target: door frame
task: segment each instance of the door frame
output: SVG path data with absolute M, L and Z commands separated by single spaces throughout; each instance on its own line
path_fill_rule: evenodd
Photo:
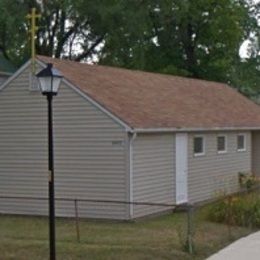
M 176 205 L 186 203 L 188 202 L 188 134 L 186 133 L 176 133 L 175 136 L 175 189 L 176 189 L 175 193 Z M 180 175 L 181 171 L 185 175 Z M 178 199 L 181 195 L 183 198 Z M 182 187 L 181 189 L 181 185 L 185 185 Z M 183 194 L 180 192 L 182 190 Z

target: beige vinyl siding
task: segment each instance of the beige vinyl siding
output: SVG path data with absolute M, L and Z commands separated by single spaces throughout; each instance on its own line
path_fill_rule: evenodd
M 60 89 L 58 96 L 54 97 L 54 133 L 56 198 L 107 200 L 127 200 L 127 162 L 126 146 L 127 136 L 124 129 L 72 89 L 63 84 Z M 47 100 L 37 91 L 29 91 L 29 69 L 23 73 L 0 92 L 0 196 L 47 197 L 48 178 L 47 121 Z M 126 205 L 113 204 L 78 202 L 80 217 L 122 219 L 128 218 L 129 211 Z M 43 215 L 48 213 L 47 201 L 27 200 L 10 200 L 0 199 L 0 213 L 7 213 Z M 67 202 L 57 201 L 56 212 L 58 216 L 74 216 L 74 201 Z
M 246 134 L 246 152 L 237 152 L 237 135 L 239 132 L 205 132 L 198 135 L 204 135 L 205 147 L 205 155 L 194 157 L 193 150 L 193 138 L 196 134 L 189 134 L 188 165 L 188 197 L 191 202 L 197 202 L 215 198 L 220 194 L 233 192 L 238 190 L 239 186 L 238 179 L 238 172 L 251 172 L 251 132 L 241 132 Z M 227 138 L 227 153 L 219 154 L 217 152 L 217 136 L 224 134 Z
M 0 85 L 4 83 L 8 78 L 8 76 L 0 75 Z
M 136 202 L 173 203 L 174 203 L 175 197 L 175 136 L 172 134 L 146 134 L 142 135 L 137 135 L 133 143 L 133 201 Z M 164 207 L 144 206 L 135 205 L 133 208 L 133 217 L 135 218 L 155 213 L 169 209 Z
M 254 174 L 259 177 L 260 175 L 260 133 L 259 131 L 255 131 L 253 132 L 252 133 L 252 170 L 253 174 Z

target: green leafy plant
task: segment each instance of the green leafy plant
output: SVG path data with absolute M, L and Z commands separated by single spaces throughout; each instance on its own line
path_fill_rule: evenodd
M 211 205 L 208 210 L 207 218 L 214 222 L 223 223 L 229 225 L 245 226 L 247 227 L 260 228 L 260 197 L 259 193 L 252 193 L 244 195 L 237 195 L 229 196 L 224 199 L 221 199 Z
M 258 179 L 253 175 L 251 173 L 239 172 L 238 175 L 240 186 L 242 188 L 246 188 L 246 190 L 250 190 L 258 183 Z

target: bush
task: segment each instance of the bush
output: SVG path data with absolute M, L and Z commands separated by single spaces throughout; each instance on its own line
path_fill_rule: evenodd
M 257 185 L 259 181 L 257 178 L 257 177 L 250 173 L 240 172 L 239 171 L 238 176 L 241 189 L 242 188 L 246 188 L 249 192 L 255 185 L 256 187 L 256 183 Z
M 209 207 L 207 216 L 210 221 L 232 225 L 234 225 L 260 228 L 260 199 L 259 194 L 255 194 L 251 193 L 253 194 L 230 196 L 213 204 Z

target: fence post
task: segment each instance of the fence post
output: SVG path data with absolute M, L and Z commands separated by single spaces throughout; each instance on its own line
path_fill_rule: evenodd
M 77 241 L 80 242 L 80 237 L 79 224 L 78 209 L 78 203 L 77 199 L 74 200 L 75 216 L 75 224 L 77 237 Z
M 194 249 L 193 251 L 193 205 L 191 204 L 187 204 L 187 248 L 189 253 L 192 254 L 193 254 Z
M 232 200 L 231 195 L 228 195 L 227 201 L 228 199 L 227 217 L 227 221 L 228 233 L 228 237 L 230 241 L 232 239 L 231 226 L 232 210 L 231 208 L 232 204 L 231 206 L 232 201 L 230 200 Z

